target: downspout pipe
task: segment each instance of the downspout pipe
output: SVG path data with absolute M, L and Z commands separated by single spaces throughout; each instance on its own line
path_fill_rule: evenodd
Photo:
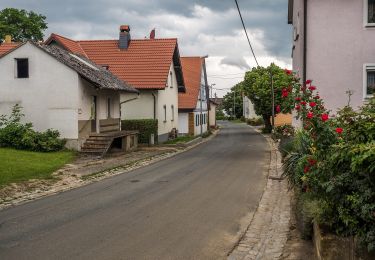
M 156 97 L 155 93 L 152 92 L 153 100 L 153 119 L 156 120 Z
M 305 83 L 307 79 L 307 58 L 307 0 L 304 0 L 304 29 L 303 36 L 304 34 L 303 47 L 303 76 L 302 80 L 303 80 L 302 84 L 306 84 Z

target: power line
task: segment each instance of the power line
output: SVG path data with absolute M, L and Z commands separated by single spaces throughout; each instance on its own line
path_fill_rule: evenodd
M 234 0 L 236 4 L 239 14 L 243 27 L 245 33 L 251 50 L 254 58 L 256 62 L 257 66 L 259 66 L 258 62 L 253 49 L 247 32 L 242 16 L 240 10 L 237 0 Z

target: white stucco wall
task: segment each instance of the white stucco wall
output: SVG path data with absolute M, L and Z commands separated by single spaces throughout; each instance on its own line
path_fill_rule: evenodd
M 325 102 L 326 107 L 334 111 L 338 108 L 345 106 L 348 100 L 347 96 L 345 92 L 350 89 L 354 92 L 351 98 L 351 106 L 355 108 L 363 104 L 364 98 L 363 83 L 364 77 L 363 68 L 364 64 L 370 63 L 375 64 L 375 50 L 374 46 L 375 38 L 375 27 L 368 27 L 364 26 L 364 0 L 351 1 L 333 0 L 329 1 L 323 0 L 308 1 L 307 30 L 307 79 L 313 80 Z M 297 13 L 300 12 L 300 20 L 301 32 L 298 39 L 295 43 L 296 47 L 293 54 L 293 69 L 302 71 L 303 23 L 302 0 L 295 1 L 294 12 L 294 26 L 297 26 Z
M 197 136 L 202 134 L 206 132 L 207 132 L 208 118 L 208 111 L 205 111 L 201 113 L 199 112 L 194 112 L 194 136 Z M 198 121 L 198 125 L 197 122 L 197 117 L 199 117 Z M 202 120 L 200 119 L 201 117 L 202 115 Z M 204 119 L 205 116 L 205 121 Z
M 154 99 L 152 93 L 157 95 L 157 91 L 149 90 L 141 90 L 139 95 L 135 94 L 131 94 L 121 93 L 121 102 L 126 102 L 121 105 L 121 118 L 130 120 L 131 119 L 153 119 L 154 115 Z
M 26 44 L 17 49 L 0 59 L 0 114 L 8 114 L 13 106 L 17 103 L 23 107 L 22 111 L 25 115 L 24 122 L 32 122 L 35 130 L 42 131 L 51 128 L 58 130 L 63 138 L 74 139 L 78 139 L 78 82 L 79 78 L 77 73 L 56 60 L 52 57 L 36 47 L 29 43 Z M 29 58 L 29 78 L 15 78 L 15 58 Z
M 174 128 L 178 129 L 178 84 L 173 64 L 172 62 L 168 75 L 172 72 L 172 77 L 168 76 L 168 81 L 167 82 L 168 86 L 163 90 L 158 90 L 157 103 L 157 113 L 156 113 L 158 120 L 158 127 L 159 141 L 165 141 L 165 138 L 170 131 Z M 166 107 L 166 117 L 165 119 L 164 112 L 164 104 Z M 173 105 L 174 109 L 173 116 L 171 107 Z

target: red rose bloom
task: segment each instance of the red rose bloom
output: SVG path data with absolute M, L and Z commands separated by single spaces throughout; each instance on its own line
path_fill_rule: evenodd
M 282 97 L 284 98 L 288 97 L 289 93 L 290 92 L 284 91 L 282 93 Z
M 320 96 L 318 95 L 313 98 L 315 99 L 320 99 Z
M 310 107 L 315 107 L 316 105 L 316 103 L 315 102 L 311 102 L 309 103 Z
M 314 159 L 308 159 L 309 164 L 312 166 L 316 164 L 318 162 Z
M 317 89 L 316 88 L 315 86 L 311 86 L 307 88 L 312 91 Z
M 302 109 L 301 108 L 300 105 L 296 105 L 295 109 L 298 110 Z
M 312 82 L 312 80 L 306 80 L 306 84 L 311 84 Z
M 312 112 L 308 112 L 307 115 L 308 120 L 309 119 L 313 118 L 313 113 Z
M 305 166 L 304 169 L 304 173 L 306 173 L 310 170 L 309 166 Z
M 301 97 L 297 97 L 296 96 L 295 101 L 301 101 Z
M 292 73 L 292 71 L 287 69 L 285 69 L 285 73 L 288 75 L 291 75 Z
M 339 135 L 340 134 L 343 132 L 343 128 L 336 128 L 335 132 L 336 131 Z
M 276 108 L 276 112 L 279 113 L 280 113 L 281 109 L 280 105 L 277 105 Z
M 325 113 L 321 115 L 321 118 L 323 122 L 327 121 L 329 118 L 328 114 Z
M 307 104 L 305 101 L 301 101 L 300 104 L 304 106 Z

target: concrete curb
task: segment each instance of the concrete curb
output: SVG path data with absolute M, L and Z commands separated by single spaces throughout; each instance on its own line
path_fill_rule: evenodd
M 283 250 L 288 238 L 291 209 L 290 195 L 288 191 L 287 181 L 282 179 L 282 169 L 281 156 L 274 141 L 270 137 L 263 134 L 257 129 L 249 126 L 264 137 L 268 142 L 270 149 L 270 163 L 268 169 L 268 178 L 266 186 L 261 198 L 258 206 L 251 220 L 247 229 L 234 249 L 228 254 L 228 259 L 232 260 L 243 259 L 278 259 L 282 256 Z

